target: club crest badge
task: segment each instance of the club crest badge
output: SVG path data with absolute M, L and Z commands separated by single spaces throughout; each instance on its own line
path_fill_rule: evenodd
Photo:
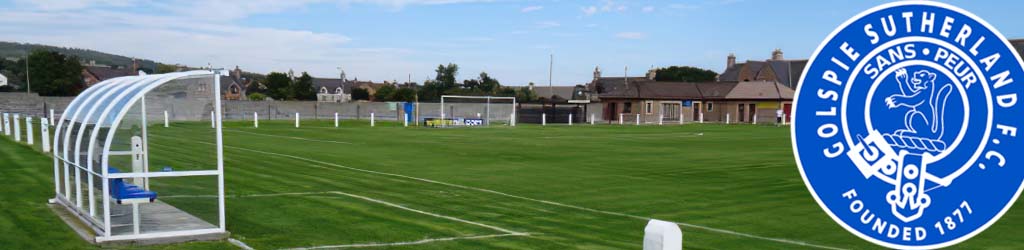
M 1020 57 L 1006 39 L 985 21 L 962 9 L 936 2 L 907 1 L 885 4 L 861 13 L 837 28 L 818 48 L 808 63 L 794 99 L 792 131 L 794 154 L 806 185 L 821 207 L 845 229 L 870 242 L 890 248 L 927 249 L 950 246 L 968 239 L 995 223 L 1013 205 L 1024 185 L 1024 147 L 1017 131 L 1024 123 L 1024 110 L 1018 104 L 1018 94 L 1023 93 L 1024 73 Z

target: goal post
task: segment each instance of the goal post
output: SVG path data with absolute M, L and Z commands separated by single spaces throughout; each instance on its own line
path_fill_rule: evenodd
M 516 97 L 478 96 L 442 95 L 440 102 L 440 110 L 441 126 L 478 126 L 503 125 L 514 126 L 516 117 Z

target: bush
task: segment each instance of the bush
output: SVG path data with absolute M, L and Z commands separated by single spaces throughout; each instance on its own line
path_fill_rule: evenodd
M 266 100 L 267 96 L 263 94 L 259 93 L 252 93 L 247 96 L 248 100 L 253 101 L 262 101 Z

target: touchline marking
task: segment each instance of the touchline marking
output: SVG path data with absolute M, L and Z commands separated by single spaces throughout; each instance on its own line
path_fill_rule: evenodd
M 551 201 L 537 199 L 505 193 L 498 191 L 449 183 L 409 176 L 350 167 L 337 164 L 301 157 L 246 148 L 224 145 L 225 148 L 229 148 L 246 151 L 279 156 L 325 165 L 357 171 L 381 175 L 397 177 L 464 189 L 473 190 L 514 198 L 546 204 L 591 212 L 643 220 L 647 221 L 653 218 L 595 209 L 572 205 Z M 700 229 L 708 231 L 780 243 L 824 249 L 845 250 L 842 248 L 820 245 L 787 239 L 775 238 L 761 236 L 738 232 L 734 231 L 687 223 L 668 221 L 681 226 Z M 213 143 L 199 142 L 200 143 L 211 145 Z
M 256 250 L 243 242 L 239 240 L 232 238 L 230 238 L 229 237 L 228 242 L 245 250 Z
M 481 239 L 505 237 L 524 236 L 517 234 L 495 234 L 491 235 L 471 236 L 461 237 L 457 237 L 435 238 L 406 242 L 380 243 L 365 243 L 361 244 L 339 245 L 318 246 L 310 247 L 288 248 L 282 250 L 303 250 L 326 249 L 358 248 L 394 246 L 418 245 L 436 242 L 461 240 L 474 239 Z

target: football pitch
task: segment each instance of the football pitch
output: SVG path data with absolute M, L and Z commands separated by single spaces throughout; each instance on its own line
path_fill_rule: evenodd
M 821 210 L 806 189 L 793 160 L 788 127 L 741 125 L 628 126 L 624 125 L 534 126 L 438 129 L 404 128 L 398 123 L 378 122 L 374 128 L 364 121 L 343 121 L 339 129 L 330 121 L 305 120 L 299 129 L 290 121 L 262 121 L 257 129 L 249 122 L 224 122 L 224 144 L 227 221 L 232 240 L 258 249 L 640 249 L 648 218 L 677 222 L 684 233 L 684 249 L 870 249 L 877 248 L 845 231 Z M 53 196 L 52 159 L 5 136 L 0 142 L 0 179 L 5 183 L 0 198 L 0 246 L 5 249 L 83 249 L 96 248 L 82 240 L 46 207 L 45 201 Z M 212 135 L 193 132 L 210 129 L 210 123 L 194 122 L 149 127 L 152 165 L 185 169 L 194 162 L 210 161 L 207 148 L 214 144 Z M 208 221 L 216 221 L 215 186 L 192 185 L 206 180 L 183 179 L 153 182 L 161 200 Z M 1022 249 L 1024 210 L 1019 203 L 993 227 L 956 248 L 973 249 Z M 147 249 L 239 249 L 226 241 L 141 247 Z

